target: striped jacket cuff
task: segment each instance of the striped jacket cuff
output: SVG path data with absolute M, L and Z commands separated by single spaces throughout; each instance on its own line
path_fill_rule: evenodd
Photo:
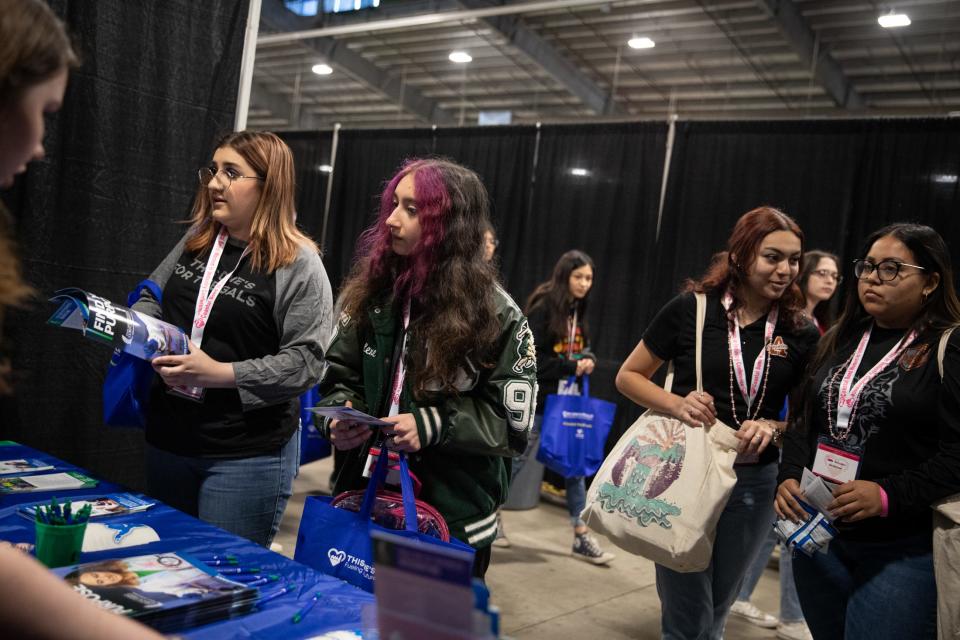
M 426 447 L 440 443 L 443 431 L 443 419 L 439 409 L 435 406 L 424 406 L 412 405 L 411 409 L 417 426 L 421 447 Z
M 467 543 L 476 548 L 481 548 L 489 545 L 496 536 L 498 525 L 496 511 L 486 517 L 464 526 Z

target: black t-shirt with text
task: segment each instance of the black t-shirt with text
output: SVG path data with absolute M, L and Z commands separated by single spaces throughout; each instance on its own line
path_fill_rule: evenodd
M 146 438 L 151 445 L 180 455 L 216 458 L 238 458 L 259 455 L 275 455 L 297 428 L 300 408 L 295 400 L 244 412 L 237 389 L 206 389 L 202 401 L 197 402 L 170 394 L 158 375 L 152 390 L 147 422 Z M 274 314 L 276 291 L 274 274 L 251 270 L 248 255 L 241 262 L 216 299 L 205 328 L 201 348 L 209 357 L 221 362 L 235 362 L 264 357 L 279 352 L 280 337 Z M 190 333 L 201 281 L 209 254 L 184 251 L 163 290 L 162 318 Z M 214 284 L 238 264 L 244 249 L 243 243 L 230 240 L 225 247 L 218 266 Z
M 643 342 L 653 354 L 664 361 L 673 361 L 675 369 L 672 393 L 685 396 L 696 388 L 695 351 L 696 327 L 696 299 L 693 293 L 684 293 L 674 298 L 659 312 L 643 335 Z M 766 356 L 769 370 L 766 388 L 757 418 L 778 419 L 784 407 L 786 397 L 799 382 L 819 339 L 819 333 L 809 321 L 797 329 L 787 329 L 782 314 L 774 330 L 773 341 L 776 347 Z M 708 294 L 702 348 L 702 370 L 704 390 L 714 398 L 718 419 L 732 428 L 738 428 L 731 409 L 730 370 L 727 315 L 717 295 Z M 753 364 L 764 344 L 765 315 L 739 331 L 748 386 L 752 375 Z M 733 390 L 737 417 L 741 423 L 747 420 L 747 406 L 734 377 Z M 759 463 L 774 462 L 778 456 L 777 447 L 769 446 L 761 456 Z M 754 417 L 755 405 L 748 416 Z M 759 390 L 755 402 L 761 398 Z

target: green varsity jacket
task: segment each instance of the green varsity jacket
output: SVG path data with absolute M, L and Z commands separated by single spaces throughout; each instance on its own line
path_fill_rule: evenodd
M 424 485 L 419 497 L 435 507 L 447 521 L 451 535 L 479 549 L 489 545 L 496 535 L 496 510 L 506 500 L 512 457 L 524 451 L 536 403 L 536 351 L 528 322 L 512 298 L 501 288 L 497 287 L 497 316 L 502 328 L 497 343 L 496 366 L 483 369 L 465 360 L 456 384 L 459 394 L 428 392 L 422 398 L 414 399 L 411 390 L 416 383 L 407 376 L 400 397 L 400 413 L 413 413 L 422 449 L 409 456 L 410 467 Z M 322 400 L 319 406 L 340 406 L 350 400 L 355 408 L 368 413 L 386 412 L 385 405 L 395 366 L 391 363 L 399 331 L 399 305 L 389 302 L 370 307 L 367 326 L 363 329 L 347 315 L 341 315 L 326 355 L 328 367 L 320 386 Z M 366 444 L 346 452 L 334 487 L 337 493 L 365 486 L 362 470 L 376 433 Z M 329 437 L 328 420 L 317 425 L 323 436 Z

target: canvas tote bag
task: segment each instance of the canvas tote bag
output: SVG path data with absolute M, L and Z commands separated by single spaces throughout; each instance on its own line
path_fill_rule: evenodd
M 960 637 L 960 600 L 957 596 L 960 591 L 960 494 L 955 494 L 933 504 L 933 555 L 938 597 L 938 640 L 954 639 Z M 938 369 L 942 381 L 944 374 L 943 362 L 950 335 L 956 326 L 942 333 L 938 348 Z
M 582 518 L 591 529 L 605 535 L 615 544 L 626 551 L 640 555 L 677 572 L 703 571 L 710 564 L 716 524 L 736 482 L 734 467 L 739 442 L 735 430 L 719 422 L 707 428 L 692 428 L 672 416 L 648 410 L 627 430 L 604 461 L 591 486 Z M 702 391 L 702 338 L 706 309 L 706 297 L 697 293 L 696 334 L 696 389 Z M 673 365 L 671 361 L 664 389 L 671 391 L 673 379 Z

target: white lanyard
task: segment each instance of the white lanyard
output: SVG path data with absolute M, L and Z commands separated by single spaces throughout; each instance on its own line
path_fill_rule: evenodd
M 201 346 L 205 328 L 210 316 L 214 302 L 222 289 L 236 271 L 243 259 L 249 252 L 249 245 L 245 248 L 233 270 L 228 273 L 211 288 L 211 284 L 213 280 L 228 238 L 228 231 L 222 226 L 220 231 L 211 250 L 200 286 L 196 303 L 194 319 L 191 328 L 191 339 L 196 346 Z
M 728 324 L 728 341 L 731 360 L 737 384 L 746 403 L 749 418 L 749 412 L 760 388 L 767 356 L 767 346 L 772 340 L 779 313 L 778 305 L 774 303 L 768 313 L 765 325 L 763 345 L 753 365 L 749 390 L 747 386 L 746 375 L 739 329 L 739 322 L 735 316 L 733 322 Z M 733 303 L 732 293 L 727 292 L 722 299 L 722 304 L 725 310 L 729 311 Z M 736 401 L 731 396 L 731 405 Z
M 569 325 L 567 348 L 567 359 L 572 360 L 573 356 L 574 341 L 576 336 L 577 322 L 577 311 L 575 308 L 574 311 L 572 321 Z
M 395 416 L 399 414 L 400 398 L 405 377 L 405 369 L 404 357 L 406 352 L 407 338 L 408 334 L 407 330 L 409 325 L 411 304 L 409 298 L 405 304 L 402 316 L 403 328 L 403 338 L 400 353 L 396 365 L 393 387 L 391 395 L 391 401 L 388 416 Z
M 862 361 L 871 336 L 873 324 L 865 331 L 856 349 L 848 361 L 846 370 L 840 382 L 838 393 L 836 421 L 836 431 L 831 433 L 836 439 L 845 440 L 850 430 L 850 424 L 861 394 L 865 386 L 900 356 L 914 340 L 917 334 L 913 331 L 896 343 L 890 351 L 854 384 L 853 379 Z

